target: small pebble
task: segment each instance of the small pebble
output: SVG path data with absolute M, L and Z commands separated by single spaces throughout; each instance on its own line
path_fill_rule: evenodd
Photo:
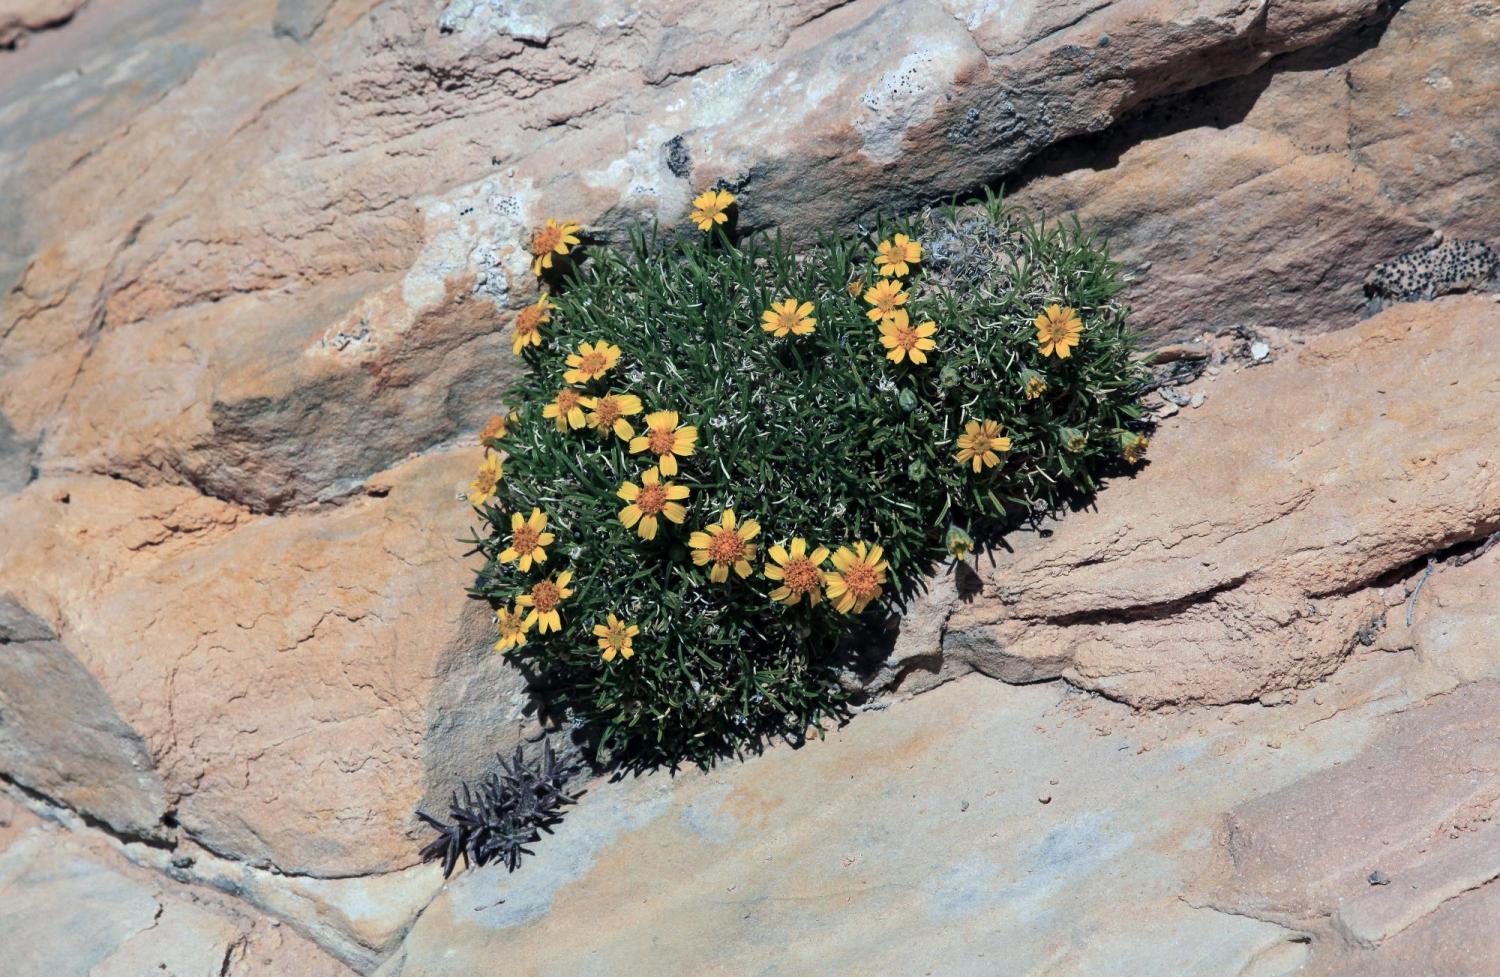
M 1050 804 L 1052 798 L 1050 794 L 1042 794 L 1038 796 L 1038 801 L 1042 804 Z
M 1194 394 L 1189 403 L 1192 408 L 1200 408 L 1206 400 L 1206 395 L 1201 392 Z
M 184 869 L 191 867 L 194 863 L 194 859 L 191 855 L 184 853 L 180 853 L 172 856 L 171 863 L 175 867 Z
M 1257 361 L 1263 360 L 1269 355 L 1270 349 L 1269 345 L 1262 341 L 1257 341 L 1252 344 L 1250 348 L 1250 352 L 1253 359 Z
M 1369 884 L 1373 886 L 1381 886 L 1390 884 L 1390 878 L 1381 871 L 1377 870 L 1370 873 L 1368 880 Z
M 969 808 L 969 801 L 965 800 L 961 802 L 961 812 L 966 812 Z

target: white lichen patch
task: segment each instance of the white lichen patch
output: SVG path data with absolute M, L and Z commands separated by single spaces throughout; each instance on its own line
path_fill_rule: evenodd
M 445 302 L 451 281 L 470 279 L 474 293 L 489 298 L 499 311 L 509 306 L 512 283 L 529 274 L 530 257 L 527 248 L 527 227 L 534 221 L 528 211 L 535 195 L 530 181 L 519 182 L 494 177 L 458 190 L 422 205 L 427 241 L 402 284 L 402 298 L 415 313 Z
M 655 220 L 667 225 L 685 219 L 693 193 L 690 183 L 670 172 L 663 146 L 675 135 L 672 131 L 653 125 L 623 156 L 613 160 L 605 167 L 581 172 L 582 179 L 590 188 L 615 191 L 619 195 L 620 205 L 636 220 L 647 222 Z
M 712 76 L 696 79 L 693 86 L 692 121 L 694 126 L 702 128 L 724 126 L 741 118 L 746 105 L 752 102 L 757 90 L 771 73 L 772 65 L 764 60 L 759 60 L 722 72 L 713 72 Z
M 900 157 L 906 132 L 932 118 L 944 93 L 952 87 L 961 68 L 971 50 L 946 37 L 911 37 L 908 41 L 912 50 L 896 67 L 882 75 L 861 97 L 862 112 L 855 120 L 855 126 L 863 138 L 863 150 L 873 161 L 880 163 L 894 162 Z
M 438 17 L 438 26 L 443 32 L 481 36 L 502 35 L 534 43 L 542 43 L 548 40 L 557 26 L 547 12 L 555 6 L 543 0 L 451 0 Z

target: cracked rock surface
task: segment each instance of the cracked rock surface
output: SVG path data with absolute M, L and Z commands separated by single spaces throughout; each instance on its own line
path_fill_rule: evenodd
M 1500 768 L 1491 743 L 1500 678 L 1500 434 L 1500 306 L 1488 291 L 1369 311 L 1361 288 L 1369 268 L 1436 239 L 1500 241 L 1500 7 L 1468 0 L 1078 0 L 995 3 L 982 0 L 566 0 L 148 0 L 127 4 L 0 0 L 0 958 L 23 974 L 486 975 L 507 958 L 548 974 L 904 974 L 1463 975 L 1495 972 Z M 640 220 L 680 225 L 694 193 L 721 180 L 739 190 L 745 227 L 778 227 L 795 239 L 1003 182 L 1018 205 L 1084 218 L 1107 233 L 1129 272 L 1137 325 L 1171 368 L 1148 464 L 1080 511 L 932 583 L 884 655 L 850 672 L 874 694 L 871 709 L 825 740 L 701 774 L 598 783 L 521 872 L 441 873 L 414 863 L 423 832 L 412 816 L 518 742 L 541 735 L 520 677 L 489 651 L 489 622 L 463 591 L 475 436 L 516 367 L 506 335 L 513 311 L 534 300 L 527 229 L 550 216 L 575 218 L 606 239 Z

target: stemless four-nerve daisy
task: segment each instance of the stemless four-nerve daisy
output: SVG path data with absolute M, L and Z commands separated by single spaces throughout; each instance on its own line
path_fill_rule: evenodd
M 827 574 L 826 593 L 836 610 L 841 613 L 862 613 L 870 603 L 881 595 L 889 564 L 884 558 L 882 546 L 859 541 L 850 546 L 842 546 L 831 556 L 835 570 Z
M 1069 358 L 1072 349 L 1079 344 L 1084 325 L 1077 312 L 1072 308 L 1051 304 L 1034 320 L 1038 345 L 1043 356 L 1055 355 L 1059 358 Z
M 564 381 L 571 384 L 580 384 L 599 379 L 616 365 L 621 355 L 621 347 L 602 341 L 596 343 L 582 342 L 575 353 L 568 354 L 565 363 L 571 368 L 564 373 Z
M 615 614 L 609 613 L 606 624 L 595 624 L 592 633 L 597 637 L 602 659 L 606 662 L 612 661 L 618 655 L 627 660 L 634 656 L 633 638 L 641 632 L 638 626 L 620 621 Z
M 531 627 L 522 610 L 501 607 L 495 611 L 494 616 L 499 632 L 499 639 L 494 646 L 495 650 L 501 652 L 526 644 L 526 633 Z
M 586 416 L 587 424 L 602 436 L 607 436 L 611 431 L 622 440 L 629 441 L 635 436 L 634 428 L 625 418 L 639 414 L 643 408 L 642 402 L 636 395 L 607 393 L 596 398 L 593 409 Z
M 891 238 L 879 243 L 874 261 L 881 275 L 889 277 L 903 277 L 909 274 L 911 264 L 921 263 L 922 257 L 922 245 L 903 234 L 896 234 Z
M 778 338 L 783 338 L 790 334 L 801 336 L 815 332 L 816 319 L 810 316 L 814 309 L 813 303 L 805 301 L 800 303 L 794 298 L 789 298 L 779 302 L 773 302 L 770 308 L 762 314 L 762 329 Z
M 548 295 L 542 294 L 536 302 L 519 310 L 514 320 L 512 341 L 513 353 L 518 357 L 527 346 L 541 345 L 540 326 L 551 322 L 551 312 L 555 307 L 550 301 Z
M 501 460 L 497 457 L 491 455 L 486 457 L 470 486 L 466 495 L 467 501 L 476 506 L 482 506 L 496 494 L 498 484 L 503 476 L 503 468 Z
M 752 573 L 751 561 L 755 558 L 757 547 L 750 542 L 760 531 L 759 523 L 751 519 L 737 525 L 736 513 L 731 509 L 725 509 L 719 523 L 707 525 L 704 530 L 693 532 L 689 539 L 693 561 L 697 566 L 711 565 L 710 580 L 716 583 L 727 582 L 731 567 L 742 580 Z
M 927 360 L 926 353 L 935 349 L 935 342 L 931 337 L 937 332 L 935 323 L 927 321 L 914 326 L 910 323 L 908 313 L 904 310 L 897 310 L 894 315 L 881 321 L 878 327 L 882 344 L 888 349 L 887 358 L 898 364 L 908 358 L 912 364 L 924 364 Z
M 643 473 L 640 486 L 626 481 L 617 492 L 617 496 L 629 503 L 619 511 L 619 519 L 628 528 L 635 527 L 640 538 L 650 540 L 655 538 L 660 518 L 664 517 L 674 523 L 682 524 L 686 516 L 686 508 L 680 503 L 690 495 L 689 488 L 661 480 L 659 468 L 653 467 Z
M 499 415 L 494 415 L 489 418 L 481 432 L 480 437 L 481 443 L 503 439 L 507 436 L 509 423 L 506 417 Z
M 771 599 L 793 606 L 806 594 L 810 607 L 821 601 L 824 579 L 823 565 L 829 557 L 829 549 L 819 546 L 809 554 L 806 539 L 798 537 L 792 539 L 789 550 L 778 544 L 772 545 L 767 552 L 773 562 L 766 564 L 763 571 L 765 577 L 782 584 L 770 592 Z
M 905 304 L 909 295 L 902 290 L 902 283 L 897 280 L 888 278 L 882 280 L 863 294 L 863 300 L 873 306 L 866 314 L 870 320 L 877 322 L 892 316 L 898 311 L 898 307 Z
M 511 514 L 512 540 L 510 546 L 500 553 L 498 559 L 502 564 L 517 561 L 520 569 L 524 572 L 530 571 L 534 562 L 540 564 L 548 559 L 544 548 L 554 543 L 555 537 L 553 533 L 545 531 L 549 518 L 534 506 L 528 519 L 517 512 Z
M 534 256 L 532 271 L 534 275 L 540 276 L 544 269 L 553 268 L 554 255 L 567 256 L 572 248 L 580 243 L 578 233 L 582 226 L 570 220 L 560 224 L 554 219 L 548 219 L 545 225 L 534 233 L 531 242 L 531 250 Z
M 553 419 L 559 432 L 564 432 L 569 428 L 578 429 L 583 427 L 586 422 L 585 409 L 593 409 L 596 405 L 593 399 L 583 395 L 582 391 L 569 387 L 559 390 L 553 401 L 543 407 L 543 418 Z
M 688 425 L 678 426 L 680 419 L 678 413 L 671 411 L 658 411 L 647 415 L 645 419 L 647 429 L 645 433 L 630 440 L 628 449 L 633 454 L 649 451 L 658 456 L 658 465 L 662 474 L 670 476 L 678 473 L 677 456 L 688 456 L 694 453 L 699 430 L 694 426 Z
M 999 463 L 999 452 L 1008 452 L 1012 446 L 1011 438 L 1002 436 L 1000 422 L 989 420 L 978 421 L 971 420 L 966 425 L 964 433 L 957 438 L 958 451 L 954 457 L 961 465 L 972 462 L 973 472 L 978 473 L 985 467 L 993 467 Z
M 557 609 L 562 601 L 574 593 L 568 586 L 572 578 L 572 571 L 564 571 L 555 577 L 536 582 L 529 593 L 518 596 L 515 602 L 518 608 L 530 608 L 524 623 L 527 628 L 535 626 L 540 635 L 551 631 L 561 631 L 561 619 Z
M 1029 400 L 1034 400 L 1042 396 L 1049 387 L 1042 376 L 1034 371 L 1027 370 L 1023 373 L 1024 381 L 1024 395 Z
M 1145 457 L 1149 444 L 1149 439 L 1142 435 L 1136 434 L 1129 437 L 1122 446 L 1122 452 L 1125 460 L 1130 464 L 1137 464 Z
M 735 201 L 735 196 L 726 190 L 707 190 L 692 200 L 694 209 L 689 217 L 701 231 L 710 231 L 715 224 L 725 224 L 728 220 L 727 210 Z

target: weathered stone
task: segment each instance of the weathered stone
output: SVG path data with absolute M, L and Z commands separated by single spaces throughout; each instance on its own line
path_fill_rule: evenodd
M 528 730 L 519 676 L 492 663 L 485 609 L 463 594 L 469 573 L 459 541 L 474 518 L 459 496 L 480 453 L 472 447 L 417 459 L 387 474 L 373 492 L 324 511 L 261 518 L 177 488 L 140 489 L 108 479 L 43 480 L 9 501 L 3 518 L 25 530 L 0 541 L 0 578 L 49 608 L 89 681 L 96 682 L 147 746 L 182 829 L 210 850 L 300 873 L 347 876 L 411 865 L 417 847 L 411 815 L 419 803 L 439 808 L 458 777 L 482 773 L 494 753 Z M 79 808 L 105 820 L 123 816 L 104 799 L 98 806 L 79 798 Z
M 0 49 L 13 48 L 30 33 L 60 26 L 69 21 L 86 0 L 0 0 Z
M 1074 211 L 1105 234 L 1138 281 L 1127 293 L 1148 335 L 1190 338 L 1206 329 L 1275 325 L 1316 332 L 1342 328 L 1354 322 L 1363 307 L 1362 280 L 1373 267 L 1426 242 L 1435 230 L 1455 239 L 1492 236 L 1500 218 L 1500 192 L 1490 177 L 1500 165 L 1500 126 L 1491 110 L 1500 94 L 1493 53 L 1500 41 L 1500 10 L 1459 0 L 1416 0 L 1402 5 L 1389 22 L 1350 35 L 1324 48 L 1287 55 L 1251 75 L 1207 86 L 1189 96 L 1144 108 L 1102 137 L 1084 139 L 1044 155 L 1018 176 L 1014 202 L 1058 215 Z
M 1241 701 L 1311 684 L 1330 673 L 1354 650 L 1361 629 L 1386 617 L 1385 578 L 1424 556 L 1465 540 L 1482 539 L 1500 524 L 1500 481 L 1494 464 L 1500 441 L 1493 419 L 1500 410 L 1500 348 L 1490 339 L 1500 327 L 1500 306 L 1485 296 L 1395 307 L 1356 328 L 1310 340 L 1272 363 L 1221 375 L 1214 383 L 1214 397 L 1190 419 L 1169 421 L 1153 440 L 1152 459 L 1135 477 L 1110 485 L 1099 508 L 1067 516 L 1048 539 L 1025 537 L 986 574 L 985 595 L 951 615 L 944 649 L 984 672 L 1014 682 L 1058 677 L 1140 706 Z

